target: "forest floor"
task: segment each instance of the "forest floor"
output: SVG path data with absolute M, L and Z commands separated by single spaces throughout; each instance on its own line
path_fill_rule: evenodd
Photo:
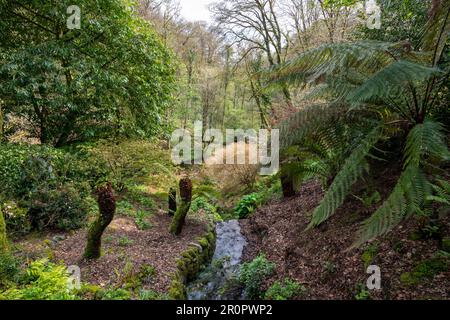
M 181 235 L 175 236 L 168 232 L 171 219 L 165 212 L 161 211 L 148 218 L 151 227 L 147 230 L 139 230 L 132 218 L 118 215 L 108 227 L 103 236 L 102 256 L 98 260 L 90 261 L 83 259 L 83 254 L 87 238 L 87 228 L 70 233 L 49 233 L 43 238 L 25 239 L 15 244 L 20 250 L 21 254 L 33 259 L 45 257 L 57 262 L 63 262 L 66 266 L 75 265 L 79 266 L 81 270 L 81 282 L 97 285 L 103 288 L 129 288 L 136 284 L 140 289 L 151 290 L 162 294 L 166 293 L 171 281 L 171 277 L 176 270 L 177 260 L 198 238 L 204 235 L 207 229 L 207 223 L 196 217 L 187 219 Z M 146 279 L 137 279 L 144 274 Z
M 448 253 L 440 252 L 440 241 L 417 236 L 422 222 L 416 219 L 410 219 L 400 225 L 392 232 L 360 248 L 349 249 L 356 237 L 359 224 L 373 212 L 377 205 L 366 207 L 357 198 L 349 197 L 336 214 L 318 228 L 305 231 L 310 220 L 310 213 L 319 203 L 323 196 L 323 190 L 319 183 L 312 181 L 303 185 L 297 195 L 289 199 L 275 200 L 255 212 L 249 219 L 241 221 L 242 230 L 248 242 L 244 254 L 244 261 L 250 261 L 263 251 L 267 259 L 276 263 L 276 273 L 265 282 L 266 289 L 274 280 L 281 280 L 288 277 L 303 284 L 307 290 L 297 299 L 450 299 L 450 266 Z M 378 265 L 381 270 L 381 289 L 368 292 L 366 288 L 366 281 L 370 275 L 365 272 L 368 265 Z M 382 198 L 392 189 L 397 177 L 388 169 L 378 177 L 377 186 Z M 450 233 L 450 220 L 448 216 L 440 224 L 440 233 L 447 237 Z

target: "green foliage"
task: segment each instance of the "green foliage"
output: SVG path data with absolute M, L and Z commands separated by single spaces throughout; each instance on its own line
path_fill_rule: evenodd
M 421 37 L 428 19 L 429 1 L 417 0 L 403 0 L 399 1 L 385 0 L 377 0 L 377 4 L 381 6 L 381 21 L 382 21 L 380 29 L 368 29 L 365 25 L 360 28 L 357 33 L 357 37 L 364 39 L 395 42 L 400 40 L 409 39 L 412 43 L 413 47 L 418 47 L 421 42 Z
M 351 190 L 352 185 L 361 177 L 367 166 L 365 159 L 368 155 L 380 161 L 370 153 L 380 139 L 407 136 L 404 154 L 404 167 L 396 186 L 386 200 L 371 217 L 364 222 L 358 233 L 358 238 L 354 245 L 358 245 L 390 231 L 402 220 L 412 214 L 422 214 L 426 198 L 430 200 L 432 185 L 424 173 L 427 169 L 431 172 L 443 162 L 449 159 L 446 140 L 442 125 L 432 120 L 439 109 L 439 103 L 433 103 L 445 94 L 446 80 L 450 66 L 446 61 L 448 39 L 445 35 L 450 31 L 449 2 L 437 2 L 423 35 L 420 47 L 414 48 L 407 42 L 392 43 L 379 41 L 359 41 L 327 44 L 304 52 L 292 60 L 274 67 L 267 72 L 267 81 L 273 85 L 295 84 L 310 84 L 313 88 L 310 98 L 324 101 L 324 112 L 316 108 L 318 115 L 330 115 L 330 110 L 341 108 L 351 114 L 366 113 L 366 117 L 378 121 L 379 125 L 366 138 L 361 140 L 359 147 L 351 147 L 347 150 L 352 151 L 334 179 L 324 198 L 315 210 L 309 227 L 317 226 L 329 218 L 343 202 Z M 311 104 L 280 125 L 282 138 L 281 143 L 283 149 L 302 142 L 312 132 L 324 127 L 315 120 L 308 121 L 315 108 Z M 361 125 L 361 118 L 355 117 L 354 122 Z
M 450 253 L 450 237 L 444 237 L 441 242 L 441 247 L 443 251 Z
M 147 230 L 151 228 L 152 226 L 152 224 L 147 220 L 150 215 L 149 213 L 145 211 L 140 210 L 136 212 L 136 214 L 135 223 L 139 230 Z
M 102 140 L 94 144 L 80 146 L 80 151 L 86 155 L 84 161 L 80 165 L 93 185 L 110 181 L 113 185 L 114 189 L 121 192 L 128 188 L 130 198 L 131 197 L 149 208 L 153 207 L 149 199 L 145 199 L 147 192 L 141 187 L 150 185 L 156 188 L 159 187 L 163 189 L 167 186 L 166 181 L 175 182 L 175 167 L 170 158 L 169 152 L 158 145 L 156 141 L 140 140 L 124 140 L 119 142 L 115 141 Z
M 368 208 L 382 200 L 381 197 L 380 193 L 377 191 L 373 192 L 375 193 L 370 194 L 366 193 L 361 197 L 354 196 L 358 199 L 359 200 L 360 200 L 365 207 Z
M 244 219 L 248 217 L 259 207 L 266 204 L 271 200 L 277 198 L 281 197 L 281 185 L 279 180 L 276 176 L 264 179 L 258 182 L 254 189 L 255 192 L 243 196 L 240 200 L 236 206 L 234 210 L 234 216 L 240 219 Z
M 244 263 L 241 268 L 239 277 L 239 281 L 245 286 L 245 293 L 247 298 L 251 299 L 260 298 L 263 294 L 261 287 L 262 281 L 273 273 L 275 266 L 275 264 L 267 260 L 264 254 L 259 254 L 255 259 L 250 262 Z
M 133 205 L 129 202 L 125 200 L 123 200 L 117 202 L 117 210 L 116 208 L 117 214 L 127 216 L 133 217 L 135 214 L 135 209 Z
M 205 212 L 209 218 L 210 217 L 211 217 L 213 222 L 218 222 L 222 221 L 222 218 L 218 212 L 216 207 L 206 198 L 202 196 L 198 196 L 192 201 L 190 209 L 193 213 L 197 213 L 201 210 Z
M 75 229 L 84 225 L 90 209 L 89 204 L 89 186 L 83 182 L 84 178 L 83 174 L 79 168 L 79 160 L 76 155 L 44 146 L 33 146 L 6 144 L 0 144 L 0 178 L 5 180 L 5 186 L 2 198 L 9 199 L 0 204 L 1 209 L 5 215 L 7 226 L 13 235 L 24 235 L 32 229 L 41 230 L 48 228 L 52 229 L 69 230 Z
M 275 281 L 267 290 L 264 296 L 265 299 L 270 300 L 288 300 L 294 297 L 298 296 L 306 290 L 303 286 L 294 280 L 287 278 L 282 281 Z
M 169 298 L 166 294 L 162 294 L 154 291 L 152 290 L 140 290 L 139 293 L 139 300 L 169 300 Z
M 31 226 L 31 222 L 29 218 L 27 209 L 21 208 L 17 205 L 17 203 L 13 201 L 9 201 L 3 202 L 0 201 L 0 213 L 5 217 L 6 223 L 6 228 L 9 235 L 13 236 L 17 236 L 24 235 L 30 232 L 32 228 Z
M 120 237 L 118 241 L 118 245 L 122 247 L 126 247 L 131 245 L 135 242 L 134 241 L 125 236 L 121 237 Z
M 416 265 L 412 271 L 403 273 L 400 277 L 400 281 L 404 284 L 410 286 L 415 286 L 427 279 L 433 278 L 436 274 L 447 271 L 449 266 L 448 258 L 438 256 L 431 259 L 423 261 Z
M 53 190 L 48 190 L 45 186 L 30 195 L 28 206 L 28 212 L 32 227 L 38 230 L 50 229 L 67 230 L 72 230 L 80 228 L 86 224 L 88 212 L 88 206 L 85 200 L 75 188 L 69 185 L 65 185 Z
M 147 137 L 159 131 L 160 116 L 170 102 L 174 79 L 174 71 L 171 54 L 163 45 L 151 26 L 131 12 L 129 1 L 104 0 L 44 2 L 20 0 L 12 2 L 0 1 L 0 21 L 2 50 L 0 57 L 0 99 L 6 101 L 5 116 L 25 117 L 31 124 L 30 132 L 39 136 L 41 142 L 61 146 L 71 142 L 107 136 L 132 136 Z M 65 12 L 70 5 L 78 5 L 81 10 L 81 30 L 66 28 L 66 21 L 70 16 Z
M 21 276 L 20 264 L 19 260 L 14 257 L 10 252 L 0 251 L 0 291 L 18 282 Z
M 378 126 L 370 132 L 370 133 L 351 154 L 347 159 L 342 168 L 336 176 L 325 196 L 318 207 L 314 210 L 312 219 L 309 228 L 316 226 L 327 220 L 344 201 L 346 196 L 350 192 L 353 185 L 362 175 L 366 166 L 365 159 L 375 144 L 381 137 L 382 132 Z
M 113 288 L 105 290 L 101 293 L 101 300 L 130 300 L 131 298 L 131 294 L 130 290 L 123 289 L 119 288 Z
M 378 247 L 374 244 L 370 245 L 363 251 L 361 258 L 364 263 L 364 268 L 367 268 L 373 261 L 376 256 L 378 251 Z
M 432 193 L 431 184 L 423 173 L 422 168 L 427 166 L 430 158 L 441 159 L 448 159 L 449 155 L 441 125 L 430 120 L 426 120 L 423 124 L 416 125 L 410 132 L 407 139 L 405 151 L 405 167 L 396 185 L 386 201 L 377 210 L 371 217 L 364 222 L 360 232 L 360 237 L 356 244 L 359 244 L 389 231 L 401 221 L 406 215 L 414 213 L 422 213 L 421 209 L 426 199 Z
M 236 207 L 234 211 L 237 216 L 241 219 L 247 218 L 250 215 L 255 211 L 258 206 L 260 202 L 260 195 L 256 193 L 255 193 L 244 196 L 241 200 L 240 200 Z
M 20 282 L 20 285 L 14 286 L 0 293 L 0 300 L 72 300 L 76 299 L 75 291 L 70 289 L 68 285 L 69 281 L 69 277 L 66 268 L 63 266 L 50 263 L 46 260 L 38 260 L 31 263 Z
M 0 143 L 0 179 L 3 183 L 2 192 L 5 196 L 15 198 L 25 195 L 37 189 L 39 185 L 44 183 L 53 186 L 60 184 L 81 180 L 83 178 L 79 160 L 77 156 L 66 152 L 43 145 L 32 145 L 18 144 Z
M 3 214 L 3 213 L 0 209 L 0 253 L 7 251 L 8 247 L 8 243 L 6 229 L 6 225 L 5 220 Z
M 370 300 L 371 298 L 370 293 L 366 288 L 364 284 L 360 283 L 358 283 L 356 287 L 357 287 L 357 292 L 355 295 L 355 300 Z
M 133 202 L 146 209 L 147 210 L 151 210 L 155 208 L 155 204 L 153 200 L 147 190 L 149 186 L 141 185 L 132 185 L 127 188 L 126 197 L 128 200 Z

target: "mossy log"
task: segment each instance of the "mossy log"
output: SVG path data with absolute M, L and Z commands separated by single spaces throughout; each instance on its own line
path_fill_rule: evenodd
M 6 232 L 6 223 L 2 212 L 0 209 L 0 253 L 7 251 L 8 247 L 7 237 Z
M 168 204 L 169 210 L 168 212 L 170 216 L 174 216 L 177 210 L 176 196 L 177 198 L 176 188 L 170 188 L 168 198 Z
M 107 227 L 111 222 L 113 220 L 116 209 L 116 203 L 114 195 L 111 185 L 112 184 L 108 184 L 104 187 L 97 189 L 99 211 L 99 215 L 89 229 L 87 245 L 84 254 L 85 258 L 90 259 L 98 259 L 101 255 L 101 240 L 103 233 Z
M 192 181 L 188 178 L 181 179 L 179 184 L 180 188 L 180 195 L 181 203 L 178 207 L 174 216 L 170 227 L 170 231 L 172 234 L 179 235 L 182 231 L 182 229 L 185 223 L 185 219 L 188 212 L 190 208 L 192 197 Z

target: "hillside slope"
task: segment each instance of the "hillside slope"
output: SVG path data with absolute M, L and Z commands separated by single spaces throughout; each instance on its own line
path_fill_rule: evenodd
M 276 263 L 276 273 L 264 283 L 267 286 L 274 281 L 289 277 L 305 285 L 307 290 L 299 299 L 353 299 L 357 298 L 384 299 L 450 299 L 450 282 L 449 255 L 442 250 L 442 241 L 418 234 L 422 225 L 430 223 L 416 219 L 410 219 L 401 224 L 393 232 L 358 249 L 348 250 L 355 238 L 359 224 L 372 213 L 376 205 L 365 208 L 358 199 L 350 197 L 331 219 L 315 230 L 305 231 L 310 219 L 309 214 L 320 201 L 323 195 L 322 187 L 316 182 L 307 182 L 295 197 L 275 201 L 259 209 L 248 219 L 241 222 L 248 244 L 244 254 L 247 262 L 263 251 L 268 259 Z M 370 275 L 365 272 L 368 265 L 378 265 L 381 269 L 381 290 L 369 291 L 365 289 L 366 280 Z M 386 173 L 377 183 L 384 191 L 379 190 L 383 199 L 394 183 L 396 177 Z M 450 220 L 447 216 L 440 224 L 439 233 L 446 238 L 450 233 Z

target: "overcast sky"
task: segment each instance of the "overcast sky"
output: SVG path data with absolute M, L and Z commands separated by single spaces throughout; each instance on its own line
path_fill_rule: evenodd
M 201 20 L 211 22 L 211 17 L 210 13 L 207 8 L 208 4 L 214 2 L 214 0 L 180 0 L 181 6 L 182 6 L 181 13 L 184 18 L 190 21 L 197 21 Z

